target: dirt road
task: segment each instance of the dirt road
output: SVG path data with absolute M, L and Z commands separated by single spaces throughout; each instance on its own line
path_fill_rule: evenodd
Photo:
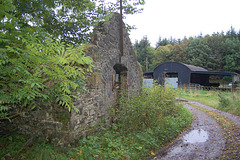
M 213 118 L 206 113 L 199 110 L 188 104 L 191 103 L 198 106 L 218 113 L 223 115 L 223 116 L 227 117 L 240 126 L 240 118 L 231 114 L 220 111 L 217 110 L 197 102 L 189 101 L 188 103 L 184 103 L 184 106 L 191 111 L 194 116 L 193 122 L 190 128 L 180 137 L 174 141 L 174 143 L 164 150 L 161 151 L 152 159 L 157 160 L 192 160 L 215 159 L 221 159 L 221 155 L 225 146 L 226 141 L 222 132 L 221 131 L 221 127 L 214 118 Z

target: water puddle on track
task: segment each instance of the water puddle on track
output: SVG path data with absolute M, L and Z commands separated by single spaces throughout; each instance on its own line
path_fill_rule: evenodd
M 208 136 L 207 131 L 205 131 L 201 129 L 197 130 L 193 130 L 187 134 L 182 138 L 184 138 L 184 142 L 188 143 L 192 143 L 205 142 L 208 138 Z

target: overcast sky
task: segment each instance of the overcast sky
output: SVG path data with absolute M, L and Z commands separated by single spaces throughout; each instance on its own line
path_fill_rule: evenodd
M 238 32 L 240 28 L 240 0 L 145 0 L 146 4 L 144 5 L 144 9 L 142 13 L 133 15 L 127 15 L 127 17 L 124 21 L 131 25 L 135 25 L 137 29 L 130 32 L 130 37 L 133 44 L 136 40 L 140 41 L 145 34 L 147 36 L 151 44 L 154 48 L 160 36 L 163 38 L 170 38 L 183 39 L 184 37 L 197 36 L 201 33 L 204 35 L 222 31 L 226 32 L 232 25 Z

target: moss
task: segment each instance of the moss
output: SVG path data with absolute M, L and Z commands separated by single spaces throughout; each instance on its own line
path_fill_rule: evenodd
M 70 117 L 68 113 L 62 112 L 58 114 L 57 117 L 57 121 L 62 122 L 69 122 L 70 121 Z

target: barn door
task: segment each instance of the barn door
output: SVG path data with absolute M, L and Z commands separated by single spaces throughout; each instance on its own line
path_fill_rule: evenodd
M 178 78 L 167 78 L 169 77 L 165 78 L 165 86 L 174 88 L 178 88 Z
M 173 73 L 169 72 L 171 73 L 166 73 L 165 76 L 165 80 L 164 78 L 165 82 L 165 86 L 174 88 L 178 88 L 178 73 Z

